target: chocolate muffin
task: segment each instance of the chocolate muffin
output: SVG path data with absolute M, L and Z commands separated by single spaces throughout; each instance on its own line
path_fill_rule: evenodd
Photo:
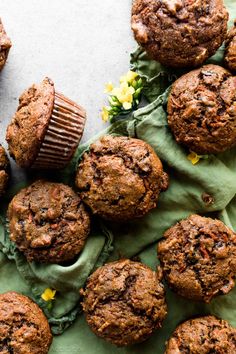
M 167 174 L 163 172 L 162 164 L 152 148 L 148 144 L 141 140 L 124 137 L 105 136 L 90 146 L 90 151 L 85 153 L 81 162 L 78 167 L 76 178 L 76 184 L 81 194 L 83 201 L 91 208 L 92 212 L 106 219 L 117 221 L 122 221 L 127 220 L 145 215 L 150 210 L 156 207 L 160 192 L 166 190 L 168 186 L 168 178 Z
M 1 18 L 0 19 L 0 71 L 1 71 L 5 64 L 8 56 L 9 51 L 12 45 L 10 38 L 7 35 L 2 23 Z
M 226 294 L 235 286 L 236 266 L 236 234 L 227 227 L 220 221 L 195 215 L 191 215 L 190 217 L 179 222 L 165 232 L 164 239 L 158 244 L 158 255 L 165 278 L 172 289 L 177 293 L 182 296 L 190 299 L 203 301 L 209 303 L 214 296 L 221 294 Z
M 16 353 L 19 354 L 47 354 L 52 341 L 52 336 L 48 322 L 41 309 L 29 298 L 15 292 L 8 292 L 4 294 L 0 294 L 0 352 L 4 354 Z
M 222 0 L 208 0 L 204 1 L 196 0 L 134 0 L 132 10 L 132 28 L 136 40 L 147 52 L 152 57 L 164 65 L 178 68 L 199 66 L 208 58 L 213 55 L 223 42 L 225 38 L 227 30 L 228 13 L 224 5 Z
M 30 167 L 40 169 L 64 168 L 68 163 L 72 157 L 78 145 L 83 133 L 86 118 L 86 114 L 83 108 L 56 91 L 55 90 L 53 81 L 49 78 L 45 78 L 42 83 L 33 85 L 21 95 L 17 111 L 7 129 L 6 139 L 8 143 L 10 155 L 14 158 L 17 164 L 22 167 Z
M 236 329 L 230 326 L 228 322 L 217 318 L 214 316 L 204 316 L 186 321 L 177 327 L 167 344 L 165 354 L 191 353 L 192 354 L 208 354 L 212 353 L 219 354 L 232 354 L 236 353 Z
M 226 45 L 225 54 L 225 62 L 227 67 L 231 70 L 235 72 L 236 70 L 236 21 L 235 19 L 234 26 L 229 32 L 228 32 L 225 44 Z
M 193 151 L 200 154 L 219 153 L 224 151 L 236 145 L 236 77 L 234 77 L 226 70 L 219 66 L 210 64 L 190 72 L 182 76 L 173 84 L 168 101 L 168 122 L 171 129 L 177 142 L 184 145 Z
M 0 196 L 4 194 L 6 189 L 9 177 L 9 161 L 4 148 L 3 148 L 0 143 Z
M 83 297 L 83 308 L 88 324 L 93 332 L 100 337 L 118 346 L 125 346 L 144 341 L 152 334 L 154 330 L 160 328 L 167 313 L 167 308 L 165 300 L 164 288 L 161 282 L 161 275 L 154 272 L 148 267 L 140 263 L 127 260 L 120 260 L 120 261 L 109 263 L 98 269 L 89 277 L 86 288 L 82 293 Z
M 15 243 L 19 250 L 23 252 L 28 261 L 34 261 L 46 263 L 60 263 L 71 260 L 80 253 L 84 245 L 90 229 L 90 217 L 79 197 L 70 187 L 60 183 L 55 183 L 39 180 L 28 187 L 20 191 L 13 199 L 8 207 L 8 211 L 10 238 Z

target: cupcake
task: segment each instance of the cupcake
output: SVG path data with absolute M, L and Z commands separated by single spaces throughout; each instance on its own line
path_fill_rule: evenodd
M 199 154 L 220 153 L 236 145 L 236 77 L 231 76 L 230 72 L 219 66 L 215 65 L 209 64 L 188 73 L 182 76 L 173 84 L 168 101 L 168 123 L 178 144 L 182 144 L 191 150 Z
M 89 277 L 85 290 L 81 292 L 83 296 L 83 301 L 82 305 L 84 310 L 87 322 L 93 332 L 100 337 L 118 346 L 125 346 L 141 342 L 147 339 L 155 330 L 160 328 L 167 313 L 167 308 L 165 300 L 164 287 L 160 281 L 161 277 L 145 265 L 127 260 L 120 260 L 120 261 L 109 263 L 98 269 Z
M 4 354 L 10 353 L 29 354 L 47 354 L 52 341 L 52 336 L 48 322 L 41 309 L 31 300 L 27 297 L 15 292 L 8 292 L 0 295 L 0 352 Z
M 10 239 L 15 243 L 17 247 L 26 257 L 29 262 L 34 261 L 45 263 L 60 263 L 74 259 L 82 250 L 89 233 L 90 227 L 90 217 L 79 197 L 70 187 L 60 183 L 55 183 L 39 180 L 28 187 L 20 191 L 12 200 L 8 208 L 8 212 Z
M 9 161 L 4 148 L 3 148 L 0 143 L 0 196 L 2 196 L 5 192 L 7 187 L 9 176 Z
M 191 1 L 171 0 L 134 0 L 132 8 L 132 28 L 136 40 L 147 52 L 152 57 L 164 65 L 178 68 L 199 66 L 207 59 L 214 54 L 224 41 L 227 30 L 228 13 L 224 5 L 222 0 Z
M 162 164 L 152 148 L 142 140 L 124 137 L 105 136 L 90 146 L 90 151 L 85 153 L 80 164 L 79 164 L 76 176 L 76 184 L 83 200 L 90 208 L 92 212 L 108 220 L 123 221 L 143 216 L 150 210 L 156 207 L 160 192 L 166 190 L 168 186 L 168 176 L 163 170 Z
M 203 217 L 197 215 L 193 215 L 188 218 L 179 222 L 164 233 L 164 240 L 160 241 L 158 247 L 158 256 L 160 261 L 164 276 L 169 286 L 178 294 L 186 298 L 194 300 L 203 301 L 209 303 L 214 296 L 221 294 L 227 294 L 235 286 L 236 266 L 236 234 L 222 223 L 221 221 Z
M 186 321 L 178 326 L 169 340 L 166 349 L 165 354 L 176 354 L 180 353 L 199 354 L 208 354 L 212 353 L 232 354 L 236 353 L 236 329 L 230 326 L 228 322 L 217 318 L 214 316 L 205 316 Z
M 42 83 L 33 85 L 21 95 L 17 111 L 7 129 L 6 139 L 8 143 L 10 155 L 14 158 L 17 164 L 21 167 L 43 169 L 54 169 L 64 168 L 68 163 L 72 157 L 78 145 L 83 133 L 86 117 L 84 109 L 61 94 L 56 92 L 54 88 L 54 83 L 49 78 L 45 78 Z
M 226 45 L 225 54 L 225 63 L 227 67 L 231 70 L 235 72 L 236 70 L 236 21 L 235 19 L 234 26 L 229 32 L 228 32 L 225 44 Z
M 10 49 L 12 45 L 10 38 L 7 35 L 2 23 L 1 18 L 0 19 L 0 71 L 2 70 L 6 62 L 8 55 Z

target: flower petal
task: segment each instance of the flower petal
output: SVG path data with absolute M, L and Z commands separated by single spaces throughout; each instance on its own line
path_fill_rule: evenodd
M 50 289 L 51 288 L 46 288 L 42 294 L 41 297 L 44 301 L 50 301 L 55 299 L 56 290 Z
M 187 157 L 188 160 L 191 161 L 192 164 L 194 165 L 198 163 L 201 157 L 202 156 L 200 156 L 194 152 L 191 152 Z
M 135 93 L 135 89 L 131 86 L 128 88 L 128 92 L 133 95 Z
M 111 92 L 112 95 L 117 97 L 117 96 L 121 94 L 121 88 L 114 88 Z
M 107 122 L 109 118 L 109 114 L 108 107 L 105 107 L 105 105 L 102 109 L 101 116 L 103 121 L 106 122 Z
M 130 83 L 134 82 L 132 81 L 135 80 L 138 75 L 137 73 L 133 71 L 129 71 L 127 74 L 127 81 Z
M 112 83 L 110 82 L 108 82 L 105 86 L 105 90 L 104 91 L 105 93 L 109 93 L 112 92 L 112 91 L 114 87 Z
M 123 108 L 126 110 L 128 110 L 132 108 L 132 103 L 128 102 L 124 102 L 123 104 Z

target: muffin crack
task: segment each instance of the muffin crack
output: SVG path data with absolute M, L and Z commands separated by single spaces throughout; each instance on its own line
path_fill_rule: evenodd
M 151 57 L 166 66 L 181 68 L 199 66 L 208 58 L 213 55 L 223 42 L 226 36 L 227 28 L 228 13 L 222 1 L 215 0 L 205 1 L 194 1 L 190 2 L 179 0 L 134 0 L 132 8 L 132 19 L 131 23 L 135 38 L 140 45 L 144 48 Z
M 235 93 L 236 81 L 234 77 L 226 70 L 216 65 L 208 64 L 199 69 L 190 72 L 182 76 L 174 83 L 169 97 L 167 110 L 168 112 L 168 122 L 177 142 L 181 143 L 197 153 L 203 154 L 223 152 L 236 144 L 236 130 L 235 107 L 236 97 Z
M 8 208 L 8 216 L 9 222 L 10 238 L 24 254 L 28 261 L 35 261 L 47 263 L 60 263 L 71 260 L 82 250 L 90 230 L 90 217 L 79 197 L 70 187 L 62 184 L 38 180 L 30 186 L 20 191 L 13 199 Z
M 76 177 L 76 185 L 81 195 L 83 201 L 89 206 L 93 213 L 109 220 L 119 221 L 123 221 L 143 216 L 150 210 L 156 206 L 160 193 L 168 188 L 168 179 L 167 175 L 164 171 L 160 160 L 151 147 L 146 143 L 138 139 L 123 137 L 104 136 L 98 141 L 92 144 L 89 151 L 85 153 L 78 167 Z
M 47 320 L 41 309 L 29 298 L 21 294 L 14 292 L 8 292 L 0 295 L 0 352 L 14 353 L 47 354 L 52 341 L 52 337 L 49 325 Z
M 193 353 L 220 353 L 231 354 L 235 352 L 236 348 L 236 330 L 232 327 L 225 321 L 217 318 L 214 316 L 205 316 L 192 319 L 188 320 L 179 325 L 175 330 L 171 337 L 167 343 L 165 354 L 170 354 L 175 352 L 179 352 L 188 354 Z
M 164 275 L 170 287 L 180 295 L 196 300 L 201 300 L 209 303 L 213 297 L 218 294 L 226 294 L 235 286 L 236 266 L 236 234 L 225 226 L 221 221 L 208 218 L 201 217 L 197 215 L 192 215 L 187 219 L 181 221 L 164 233 L 164 239 L 158 243 L 158 255 Z
M 132 344 L 140 342 L 144 340 L 156 329 L 161 327 L 161 324 L 166 314 L 165 293 L 162 285 L 154 272 L 146 266 L 140 263 L 127 260 L 120 260 L 120 261 L 109 263 L 98 269 L 89 277 L 86 288 L 82 291 L 83 299 L 83 309 L 85 313 L 87 321 L 92 330 L 98 335 L 119 346 Z
M 151 186 L 148 182 L 148 178 L 144 178 L 147 176 L 151 173 L 152 173 L 151 166 L 149 171 L 145 171 L 139 167 L 137 163 L 134 163 L 132 158 L 130 155 L 129 158 L 128 158 L 118 151 L 116 153 L 115 151 L 115 156 L 120 158 L 123 162 L 124 166 L 143 180 L 143 185 L 145 189 L 145 190 L 139 200 L 140 202 L 141 203 L 145 197 L 147 191 Z M 113 153 L 114 152 L 110 151 L 105 153 L 99 152 L 94 153 L 92 154 L 96 155 L 97 163 L 92 163 L 91 166 L 93 169 L 94 173 L 93 178 L 93 182 L 102 188 L 103 180 L 105 177 L 102 172 L 99 168 L 100 161 L 99 160 L 100 157 L 109 156 L 113 156 Z M 125 199 L 126 198 L 122 195 L 121 195 L 116 199 L 111 202 L 111 205 L 119 205 L 119 202 Z M 80 190 L 86 192 L 90 191 L 91 186 L 92 185 L 88 183 Z M 143 158 L 143 162 L 150 154 L 149 151 Z M 106 198 L 100 199 L 105 202 L 109 200 L 108 198 Z

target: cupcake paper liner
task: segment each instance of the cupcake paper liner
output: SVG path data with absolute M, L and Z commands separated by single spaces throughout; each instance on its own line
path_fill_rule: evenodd
M 82 137 L 86 119 L 86 113 L 84 109 L 60 93 L 55 92 L 54 105 L 47 130 L 38 154 L 32 166 L 35 169 L 60 169 L 65 167 L 69 163 Z

